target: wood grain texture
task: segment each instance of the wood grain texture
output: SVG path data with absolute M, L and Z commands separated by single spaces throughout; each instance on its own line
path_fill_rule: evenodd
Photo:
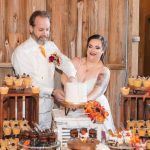
M 5 39 L 5 0 L 0 0 L 0 30 L 1 28 L 0 37 L 0 62 L 4 62 L 5 58 L 5 43 L 4 45 Z
M 96 33 L 104 35 L 108 40 L 108 48 L 106 52 L 105 62 L 111 70 L 111 78 L 109 86 L 106 94 L 109 100 L 112 111 L 113 116 L 115 121 L 118 126 L 119 122 L 119 113 L 116 111 L 119 110 L 119 99 L 120 87 L 126 84 L 125 81 L 127 77 L 125 72 L 126 64 L 126 46 L 128 46 L 128 66 L 127 66 L 129 75 L 136 71 L 133 69 L 137 68 L 137 53 L 138 45 L 132 45 L 132 38 L 133 34 L 138 34 L 138 18 L 135 16 L 138 15 L 139 0 L 10 0 L 0 0 L 0 30 L 1 28 L 0 37 L 0 62 L 9 62 L 10 60 L 8 56 L 9 54 L 6 55 L 6 49 L 9 53 L 9 47 L 5 46 L 7 39 L 11 47 L 11 54 L 17 44 L 16 41 L 23 41 L 29 37 L 29 26 L 28 21 L 30 16 L 34 10 L 46 10 L 49 12 L 51 19 L 51 28 L 50 39 L 53 40 L 60 50 L 66 55 L 71 58 L 78 55 L 77 49 L 79 49 L 79 56 L 85 56 L 86 54 L 87 38 L 91 35 Z M 0 75 L 3 79 L 7 71 L 3 71 L 1 68 Z M 78 4 L 82 3 L 82 10 L 79 15 Z M 126 36 L 128 35 L 127 39 L 128 41 L 126 43 Z M 135 66 L 133 65 L 135 62 Z

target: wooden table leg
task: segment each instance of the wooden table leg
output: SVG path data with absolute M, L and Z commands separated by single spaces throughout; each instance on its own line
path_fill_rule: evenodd
M 121 121 L 125 126 L 124 121 L 124 98 L 125 97 L 121 96 L 121 103 L 120 108 L 121 106 L 120 114 L 121 112 L 120 116 L 121 118 L 120 119 Z
M 39 95 L 36 95 L 35 98 L 36 107 L 35 112 L 35 119 L 38 124 L 39 122 Z
M 127 116 L 126 120 L 130 120 L 131 118 L 130 119 L 131 113 L 131 98 L 127 98 L 127 105 L 128 103 L 127 108 Z
M 2 138 L 3 132 L 3 100 L 4 98 L 1 94 L 0 97 L 0 138 Z
M 137 98 L 136 96 L 135 105 L 135 120 L 139 119 L 138 118 L 138 103 Z

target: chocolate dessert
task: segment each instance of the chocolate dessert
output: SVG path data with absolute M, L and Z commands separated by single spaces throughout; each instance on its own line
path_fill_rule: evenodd
M 40 133 L 42 134 L 39 134 L 39 139 L 40 143 L 44 144 L 42 143 L 48 143 L 48 138 L 49 138 L 48 134 L 44 133 Z
M 88 131 L 87 133 L 87 128 L 81 128 L 80 130 L 79 137 L 81 141 L 86 143 L 87 140 L 89 136 Z
M 87 133 L 87 128 L 81 128 L 80 131 L 81 134 L 83 134 Z
M 21 139 L 25 140 L 28 139 L 29 139 L 30 133 L 29 131 L 23 131 L 21 134 Z
M 97 131 L 96 130 L 91 128 L 90 130 L 89 128 L 89 137 L 92 138 L 97 138 Z
M 30 145 L 33 146 L 37 146 L 39 143 L 38 138 L 39 134 L 37 132 L 33 131 L 31 131 L 30 134 L 30 142 L 31 140 Z
M 71 129 L 70 132 L 70 136 L 73 138 L 77 138 L 78 136 L 78 131 L 75 127 L 74 129 Z
M 33 140 L 38 138 L 38 133 L 33 131 L 34 132 L 30 132 L 30 139 L 32 140 L 33 138 Z
M 49 143 L 51 144 L 56 142 L 56 134 L 53 132 L 52 131 L 49 135 Z

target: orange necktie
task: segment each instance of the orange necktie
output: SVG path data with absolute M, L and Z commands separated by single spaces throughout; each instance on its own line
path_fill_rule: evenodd
M 42 46 L 40 46 L 40 50 L 43 56 L 46 57 L 45 48 Z

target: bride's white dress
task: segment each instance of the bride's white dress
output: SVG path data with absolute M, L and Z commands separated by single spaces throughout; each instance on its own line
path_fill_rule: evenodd
M 99 102 L 100 102 L 100 103 L 106 110 L 109 114 L 109 115 L 104 122 L 104 130 L 107 131 L 110 129 L 114 132 L 115 130 L 115 128 L 111 112 L 109 104 L 107 99 L 105 95 L 104 94 L 105 90 L 106 91 L 110 76 L 110 72 L 108 68 L 106 67 L 105 66 L 104 73 L 104 79 L 102 84 L 101 84 L 98 96 L 93 100 L 95 100 Z M 96 77 L 94 78 L 93 78 L 89 80 L 85 81 L 85 82 L 87 86 L 87 90 L 89 94 L 93 89 L 96 83 L 97 79 L 97 77 Z

